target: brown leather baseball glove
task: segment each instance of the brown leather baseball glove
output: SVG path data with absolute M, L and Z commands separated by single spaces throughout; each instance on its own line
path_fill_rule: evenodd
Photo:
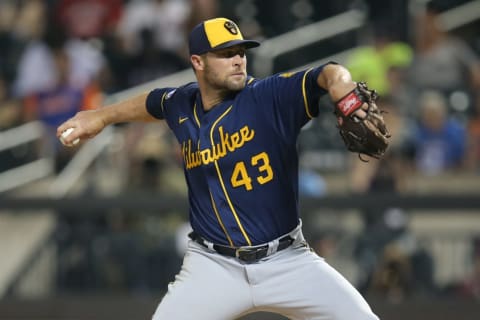
M 363 154 L 378 159 L 383 156 L 388 146 L 390 135 L 387 129 L 381 110 L 377 107 L 376 102 L 378 95 L 374 90 L 369 90 L 365 82 L 358 82 L 356 88 L 335 103 L 335 114 L 338 120 L 338 126 L 340 134 L 348 150 L 352 152 L 358 153 L 361 160 L 366 161 L 360 156 Z M 366 114 L 362 119 L 353 113 L 362 107 Z

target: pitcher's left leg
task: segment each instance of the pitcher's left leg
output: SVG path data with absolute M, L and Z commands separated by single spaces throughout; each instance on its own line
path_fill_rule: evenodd
M 255 266 L 255 272 L 260 282 L 253 291 L 255 304 L 270 311 L 280 313 L 292 319 L 299 320 L 325 319 L 338 320 L 378 320 L 377 316 L 373 313 L 369 305 L 361 295 L 344 277 L 321 258 L 306 247 L 300 247 L 283 250 L 270 259 Z

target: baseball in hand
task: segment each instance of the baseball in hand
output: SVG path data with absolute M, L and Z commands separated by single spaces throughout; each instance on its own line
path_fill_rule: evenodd
M 63 145 L 71 147 L 72 146 L 77 145 L 80 141 L 80 139 L 79 138 L 75 139 L 72 143 L 68 143 L 64 140 L 67 136 L 73 132 L 74 128 L 69 128 L 64 131 L 63 132 L 60 137 L 60 141 L 61 141 Z

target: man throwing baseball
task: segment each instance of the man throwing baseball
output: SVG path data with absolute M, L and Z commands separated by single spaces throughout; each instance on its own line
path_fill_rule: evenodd
M 369 91 L 353 82 L 349 73 L 343 66 L 333 63 L 294 73 L 282 73 L 259 80 L 246 74 L 246 50 L 258 46 L 258 42 L 244 39 L 236 23 L 224 18 L 216 18 L 201 23 L 192 30 L 189 39 L 190 59 L 197 81 L 177 88 L 160 88 L 96 110 L 80 112 L 58 128 L 58 137 L 70 127 L 73 131 L 63 139 L 67 145 L 78 139 L 92 138 L 108 125 L 121 122 L 165 120 L 175 135 L 181 147 L 190 208 L 191 240 L 180 271 L 153 315 L 154 320 L 189 320 L 194 319 L 217 320 L 234 319 L 251 312 L 266 311 L 281 314 L 292 319 L 324 319 L 349 320 L 378 319 L 363 298 L 348 281 L 311 250 L 303 237 L 298 209 L 298 160 L 296 148 L 297 137 L 303 125 L 318 114 L 318 99 L 327 93 L 335 103 L 339 128 L 352 119 L 357 123 L 365 122 L 365 128 L 371 132 L 381 119 L 380 112 L 369 118 L 375 105 Z M 380 133 L 364 135 L 362 129 L 352 133 L 346 128 L 341 134 L 350 150 L 374 156 L 381 156 L 387 145 L 372 143 L 379 150 L 371 151 L 371 139 L 385 140 L 386 128 L 380 128 Z

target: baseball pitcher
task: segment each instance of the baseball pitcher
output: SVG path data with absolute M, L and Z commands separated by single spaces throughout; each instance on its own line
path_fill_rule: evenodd
M 190 60 L 197 81 L 177 88 L 160 88 L 96 110 L 80 112 L 58 128 L 58 135 L 67 146 L 75 141 L 95 137 L 105 126 L 120 122 L 164 120 L 173 132 L 181 148 L 186 182 L 188 186 L 189 216 L 193 231 L 181 270 L 171 284 L 153 316 L 154 320 L 189 320 L 194 319 L 217 320 L 234 319 L 251 312 L 266 311 L 280 314 L 293 319 L 378 320 L 363 298 L 347 280 L 310 249 L 303 236 L 299 211 L 297 138 L 302 127 L 319 113 L 319 98 L 327 93 L 335 104 L 335 112 L 340 134 L 350 151 L 377 158 L 382 156 L 388 144 L 388 133 L 381 113 L 375 105 L 376 94 L 361 83 L 355 83 L 345 68 L 333 62 L 300 72 L 278 74 L 262 79 L 256 79 L 246 74 L 246 50 L 258 46 L 259 42 L 244 39 L 238 27 L 232 20 L 216 18 L 199 23 L 191 32 L 189 39 Z

